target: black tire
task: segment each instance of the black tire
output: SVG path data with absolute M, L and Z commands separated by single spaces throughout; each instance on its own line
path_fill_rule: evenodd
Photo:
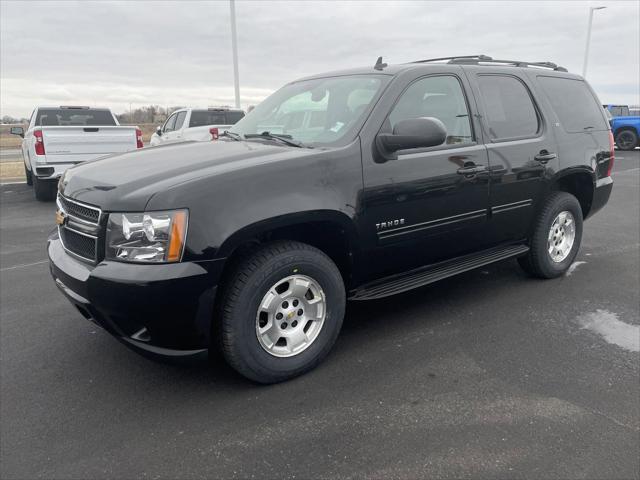
M 24 166 L 25 172 L 26 182 L 28 186 L 32 186 L 33 184 L 33 179 L 32 172 L 27 169 L 26 164 Z
M 319 250 L 309 245 L 292 241 L 278 241 L 264 246 L 251 253 L 237 264 L 223 288 L 220 327 L 222 352 L 227 362 L 238 372 L 250 380 L 266 384 L 287 380 L 311 370 L 321 362 L 333 346 L 341 328 L 345 311 L 346 295 L 343 281 L 339 270 L 329 257 Z M 272 286 L 294 273 L 311 277 L 320 285 L 326 297 L 326 314 L 324 322 L 316 338 L 306 349 L 291 357 L 277 357 L 269 353 L 261 346 L 256 333 L 256 318 L 260 302 Z
M 615 141 L 617 145 L 620 150 L 628 151 L 633 150 L 638 146 L 638 136 L 636 132 L 632 130 L 627 130 L 620 131 L 616 134 Z
M 536 277 L 548 279 L 557 277 L 565 273 L 573 262 L 580 248 L 583 226 L 582 208 L 576 197 L 566 192 L 554 192 L 548 198 L 536 217 L 530 242 L 530 250 L 526 256 L 518 258 L 520 266 L 527 272 Z M 548 239 L 551 226 L 558 214 L 564 211 L 569 211 L 573 216 L 575 224 L 575 238 L 569 254 L 560 262 L 553 261 L 548 250 Z
M 34 175 L 32 177 L 35 196 L 38 201 L 51 201 L 55 199 L 57 191 L 57 180 L 46 180 L 40 179 Z

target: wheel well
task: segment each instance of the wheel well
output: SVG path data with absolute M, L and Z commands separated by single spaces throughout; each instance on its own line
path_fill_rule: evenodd
M 632 126 L 623 126 L 621 127 L 620 127 L 616 130 L 614 135 L 617 136 L 620 132 L 625 131 L 631 131 L 637 135 L 638 135 L 638 133 L 637 129 Z
M 294 240 L 314 246 L 330 257 L 340 271 L 347 289 L 351 281 L 352 269 L 352 245 L 343 226 L 336 222 L 326 221 L 313 221 L 275 228 L 261 233 L 245 240 L 234 248 L 226 260 L 223 276 L 244 257 L 263 244 L 278 240 Z
M 586 173 L 575 173 L 563 177 L 557 180 L 554 185 L 554 190 L 567 192 L 575 196 L 578 200 L 581 206 L 583 218 L 587 217 L 590 211 L 592 205 L 594 185 L 593 187 L 593 181 L 590 175 Z

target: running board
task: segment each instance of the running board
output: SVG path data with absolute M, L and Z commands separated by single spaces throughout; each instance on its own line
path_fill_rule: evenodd
M 366 300 L 382 298 L 400 293 L 438 281 L 458 274 L 502 260 L 522 255 L 529 251 L 529 247 L 525 245 L 509 245 L 509 246 L 490 249 L 427 266 L 371 282 L 351 292 L 349 300 Z

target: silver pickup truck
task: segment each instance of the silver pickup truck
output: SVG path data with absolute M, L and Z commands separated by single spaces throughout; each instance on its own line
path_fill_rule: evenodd
M 21 127 L 12 127 L 11 132 L 24 138 L 21 145 L 27 183 L 33 185 L 36 198 L 42 201 L 54 200 L 56 192 L 58 179 L 66 169 L 76 164 L 99 158 L 111 154 L 124 152 L 143 147 L 141 130 L 134 126 L 121 126 L 109 109 L 71 106 L 59 106 L 57 107 L 38 107 L 33 111 L 26 131 Z

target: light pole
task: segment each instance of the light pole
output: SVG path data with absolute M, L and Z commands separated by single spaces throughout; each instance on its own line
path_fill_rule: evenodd
M 234 70 L 234 78 L 235 100 L 235 107 L 239 109 L 240 107 L 239 75 L 238 68 L 237 38 L 236 28 L 235 7 L 235 0 L 230 0 L 230 15 L 231 23 L 232 45 L 233 62 Z
M 591 34 L 593 18 L 594 11 L 604 9 L 607 7 L 601 6 L 598 7 L 590 7 L 587 34 L 585 50 L 582 76 L 586 78 L 586 76 L 588 61 Z

